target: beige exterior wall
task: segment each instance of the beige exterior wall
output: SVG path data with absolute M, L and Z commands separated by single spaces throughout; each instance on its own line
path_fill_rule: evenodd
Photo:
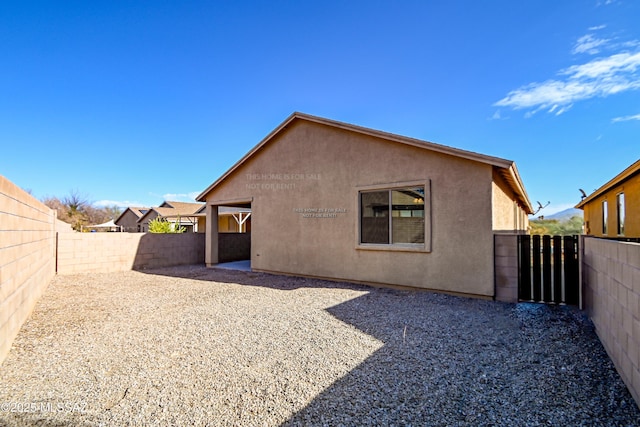
M 124 232 L 137 232 L 141 231 L 138 222 L 137 222 L 139 218 L 130 210 L 127 210 L 122 216 L 116 224 L 122 227 Z
M 231 205 L 250 201 L 252 212 L 252 268 L 256 270 L 422 288 L 484 296 L 494 296 L 493 223 L 495 219 L 492 205 L 494 188 L 492 165 L 384 140 L 376 137 L 306 121 L 293 121 L 210 192 L 207 196 L 208 205 Z M 431 193 L 425 209 L 430 237 L 424 250 L 370 249 L 358 244 L 359 209 L 358 191 L 376 186 L 385 187 L 400 186 L 406 183 L 423 183 Z M 304 217 L 304 209 L 332 210 L 324 217 Z M 207 235 L 215 239 L 217 229 Z M 215 248 L 214 242 L 209 242 L 209 248 Z
M 200 233 L 205 233 L 206 231 L 206 217 L 198 217 L 197 220 L 197 232 Z
M 0 175 L 0 362 L 4 359 L 21 326 L 31 313 L 38 299 L 44 292 L 55 273 L 55 213 L 43 204 L 22 190 L 5 178 Z
M 149 230 L 149 223 L 158 217 L 159 215 L 156 211 L 150 210 L 151 211 L 146 214 L 145 214 L 139 223 L 141 232 L 148 232 Z
M 529 223 L 528 216 L 524 208 L 517 202 L 514 193 L 509 187 L 502 177 L 494 170 L 493 174 L 492 193 L 492 200 L 493 210 L 492 221 L 494 232 L 512 233 L 516 232 L 519 233 L 526 232 L 529 227 Z
M 178 265 L 200 264 L 204 263 L 204 235 L 199 233 L 165 234 L 139 233 L 72 233 L 59 235 L 58 250 L 58 274 L 95 273 L 101 273 L 163 267 Z
M 583 239 L 584 254 L 582 258 L 584 293 L 584 304 L 596 328 L 597 333 L 622 378 L 636 401 L 640 406 L 640 244 L 613 241 L 588 237 Z

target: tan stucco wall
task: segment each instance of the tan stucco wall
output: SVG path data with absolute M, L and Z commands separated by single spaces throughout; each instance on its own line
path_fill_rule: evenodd
M 614 186 L 606 192 L 590 201 L 584 207 L 585 234 L 601 237 L 640 237 L 640 175 L 636 175 L 621 184 Z M 624 192 L 626 209 L 625 210 L 625 228 L 623 236 L 617 235 L 617 222 L 616 195 L 621 192 Z M 608 229 L 607 235 L 603 234 L 602 219 L 602 202 L 607 199 L 608 211 Z
M 493 207 L 492 216 L 493 230 L 496 232 L 506 232 L 510 233 L 517 232 L 527 232 L 529 224 L 528 216 L 524 209 L 517 202 L 514 193 L 497 171 L 494 170 L 493 174 L 492 193 L 492 203 Z
M 159 215 L 156 211 L 152 211 L 143 216 L 142 221 L 139 222 L 141 228 L 140 232 L 148 232 L 149 230 L 149 223 L 158 217 Z
M 198 217 L 197 222 L 197 232 L 200 233 L 205 233 L 206 231 L 206 217 Z
M 383 140 L 370 136 L 309 122 L 294 121 L 273 140 L 247 160 L 207 195 L 207 204 L 229 205 L 233 202 L 252 201 L 252 269 L 258 270 L 415 287 L 487 296 L 493 296 L 492 166 L 474 161 Z M 431 252 L 417 252 L 386 250 L 368 250 L 358 246 L 358 188 L 377 184 L 386 185 L 410 181 L 430 183 L 431 199 L 426 208 L 431 210 Z M 305 218 L 299 210 L 310 209 L 339 209 L 334 217 Z
M 55 273 L 55 231 L 56 217 L 53 211 L 5 178 L 0 175 L 0 363 L 6 355 L 21 326 L 31 313 L 38 299 L 42 295 Z
M 116 224 L 123 227 L 123 231 L 128 232 L 138 232 L 139 230 L 138 218 L 131 210 L 127 210 L 122 216 Z

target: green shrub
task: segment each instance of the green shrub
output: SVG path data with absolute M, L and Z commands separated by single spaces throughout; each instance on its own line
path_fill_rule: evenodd
M 163 218 L 156 218 L 149 222 L 149 232 L 154 233 L 184 233 L 186 230 L 186 228 L 178 225 L 177 223 L 172 223 L 167 220 Z
M 561 221 L 553 219 L 548 220 L 542 219 L 531 220 L 530 223 L 531 228 L 530 235 L 577 235 L 582 234 L 583 219 L 578 216 L 574 216 L 567 220 L 563 220 Z

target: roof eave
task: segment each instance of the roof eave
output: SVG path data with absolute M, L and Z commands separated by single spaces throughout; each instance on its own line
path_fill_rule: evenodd
M 324 118 L 298 112 L 294 112 L 221 176 L 201 193 L 196 197 L 196 201 L 205 202 L 208 194 L 238 168 L 292 122 L 296 119 L 300 119 L 333 127 L 404 144 L 482 163 L 505 169 L 509 169 L 515 166 L 513 161 L 455 148 L 435 143 L 359 126 Z M 513 175 L 516 186 L 515 190 L 521 195 L 523 203 L 533 212 L 520 178 L 516 168 Z
M 632 177 L 640 172 L 640 159 L 639 159 L 613 178 L 603 185 L 597 189 L 592 193 L 574 207 L 578 209 L 583 209 L 586 204 L 592 201 L 613 187 Z

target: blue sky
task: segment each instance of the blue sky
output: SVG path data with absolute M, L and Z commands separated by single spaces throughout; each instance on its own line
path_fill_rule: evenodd
M 579 187 L 590 193 L 640 157 L 640 2 L 633 0 L 437 1 L 271 1 L 67 1 L 63 2 L 11 1 L 0 2 L 0 173 L 38 198 L 81 192 L 97 205 L 157 205 L 164 200 L 192 200 L 295 110 L 516 161 L 532 203 L 552 202 L 542 213 L 549 214 L 580 202 Z

